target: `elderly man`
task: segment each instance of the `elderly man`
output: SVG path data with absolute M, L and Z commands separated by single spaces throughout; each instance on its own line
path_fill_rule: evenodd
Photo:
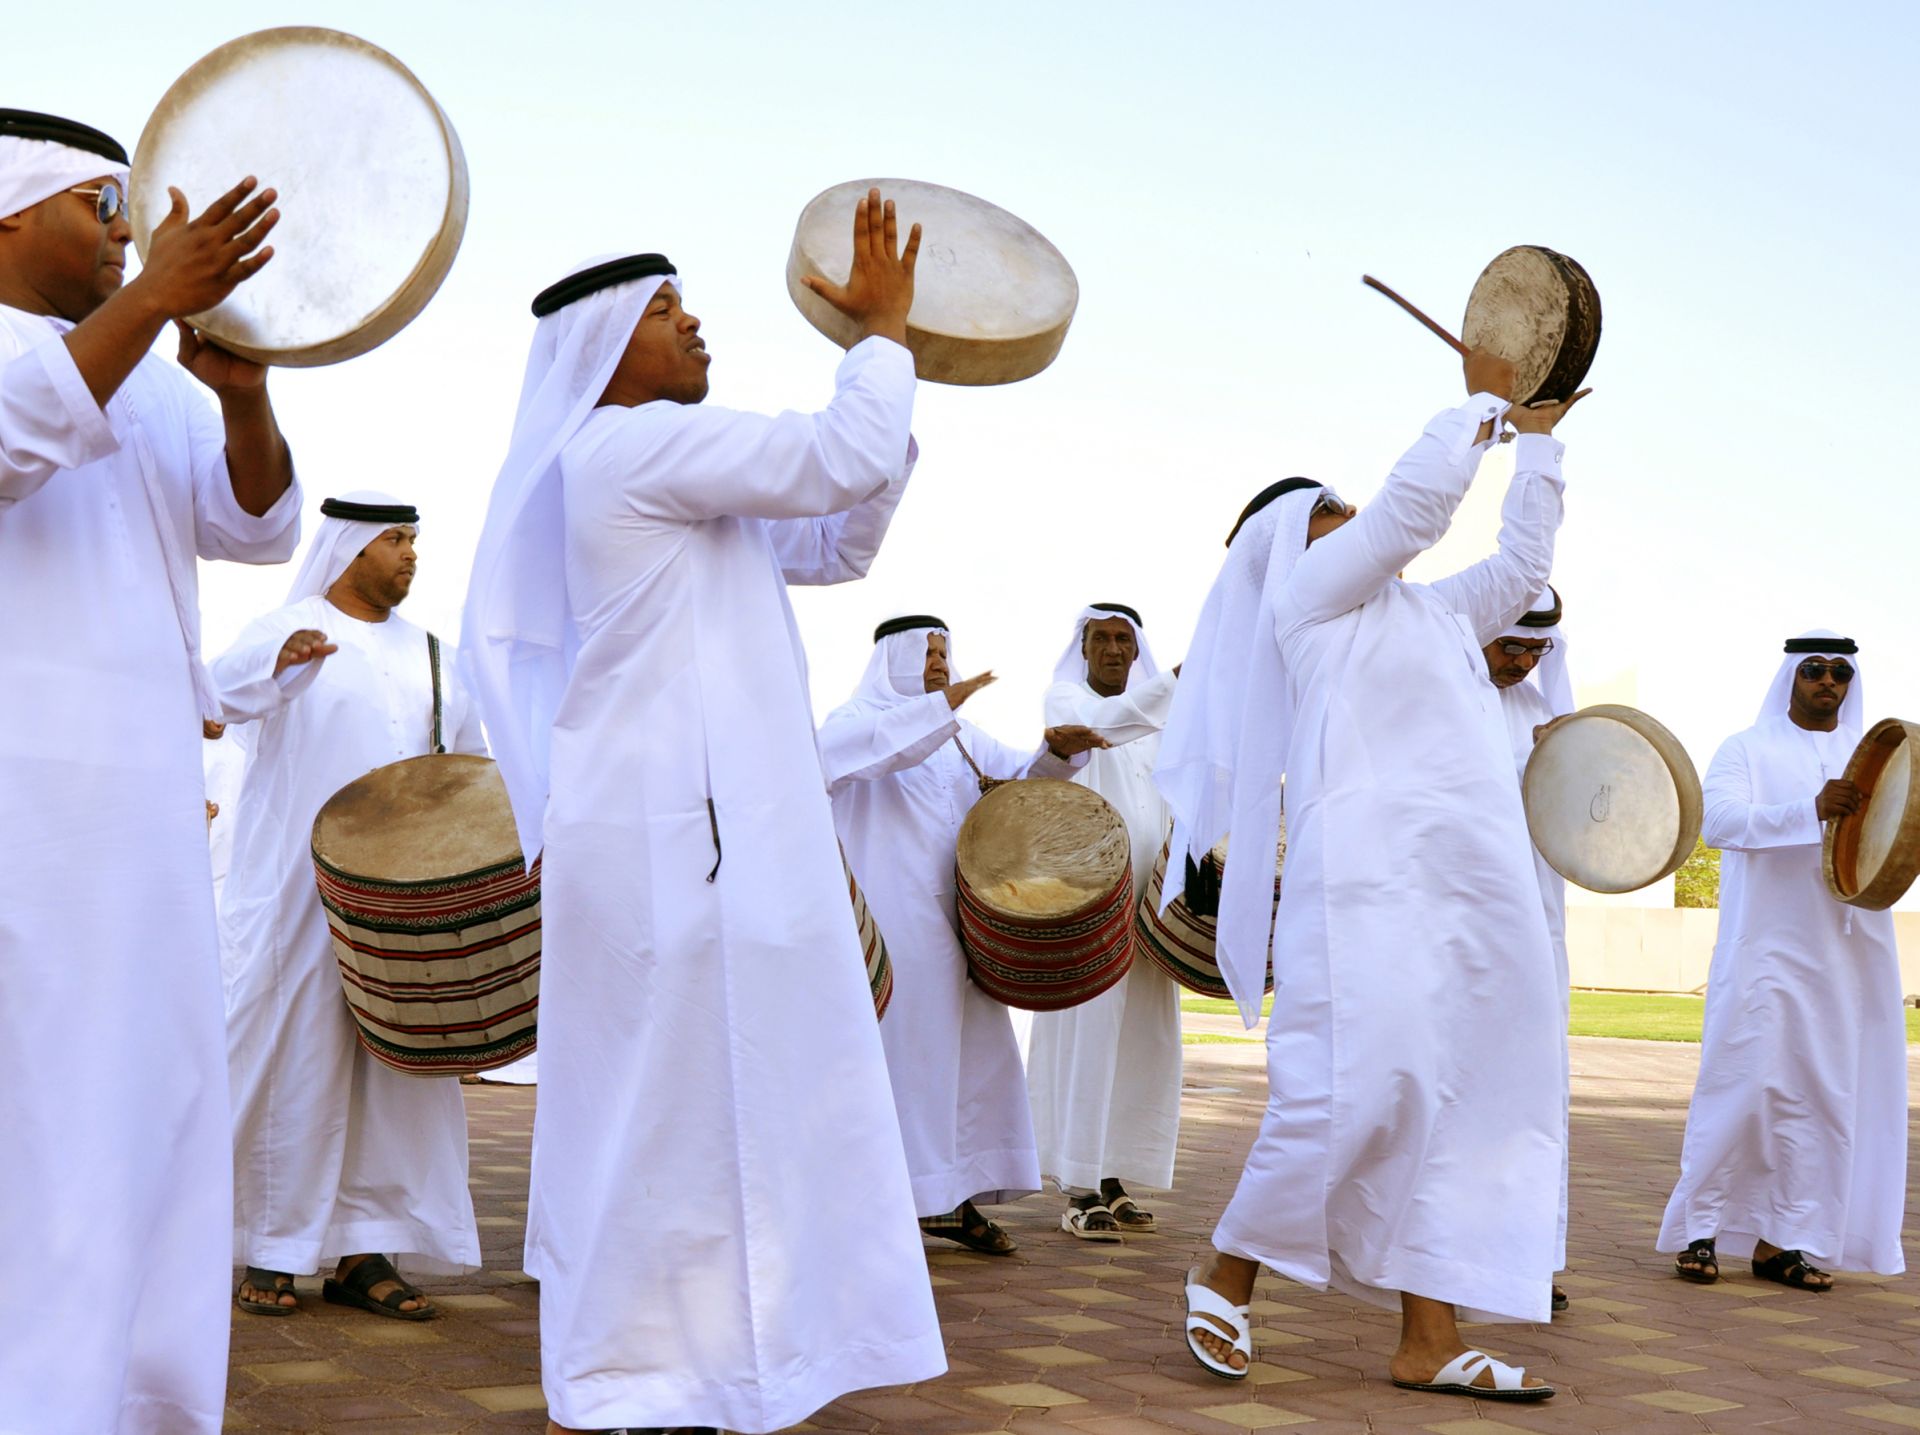
M 1178 1130 L 1182 1065 L 1179 989 L 1155 964 L 1137 959 L 1124 980 L 1088 1003 L 1034 1017 L 1028 1073 L 1042 1173 L 1057 1182 L 1068 1199 L 1061 1229 L 1083 1239 L 1108 1242 L 1155 1229 L 1154 1217 L 1131 1197 L 1124 1182 L 1160 1190 L 1171 1185 Z M 1152 779 L 1162 729 L 1172 702 L 1176 678 L 1157 669 L 1136 610 L 1123 604 L 1095 603 L 1080 611 L 1045 698 L 1046 722 L 1087 725 L 1110 742 L 1110 750 L 1094 752 L 1076 779 L 1109 800 L 1129 829 L 1135 896 L 1145 891 L 1168 830 L 1168 808 Z
M 1489 677 L 1499 693 L 1517 773 L 1522 778 L 1541 729 L 1575 709 L 1561 630 L 1562 605 L 1559 593 L 1550 586 L 1539 594 L 1531 608 L 1515 620 L 1508 631 L 1482 649 Z M 1563 994 L 1559 1027 L 1564 1035 L 1569 1017 L 1570 971 L 1566 945 L 1565 881 L 1529 843 L 1555 957 L 1559 991 Z M 1564 1147 L 1555 1269 L 1564 1269 L 1568 1198 L 1568 1173 Z M 1562 1045 L 1563 1131 L 1568 1127 L 1564 1115 L 1570 1108 L 1570 1072 Z M 1564 1311 L 1569 1304 L 1565 1291 L 1556 1283 L 1552 1290 L 1552 1311 Z
M 253 725 L 232 869 L 220 916 L 236 972 L 228 1009 L 236 1185 L 235 1246 L 247 1269 L 234 1298 L 246 1313 L 283 1317 L 295 1311 L 293 1277 L 337 1261 L 323 1298 L 387 1317 L 423 1321 L 434 1313 L 429 1301 L 397 1274 L 389 1252 L 413 1273 L 460 1274 L 479 1267 L 478 1236 L 468 1187 L 465 1111 L 457 1083 L 396 1073 L 363 1050 L 342 993 L 327 920 L 314 879 L 309 839 L 317 812 L 343 786 L 386 764 L 440 750 L 485 753 L 478 717 L 430 635 L 396 614 L 414 582 L 419 514 L 385 494 L 362 492 L 324 501 L 321 524 L 284 606 L 253 621 L 212 668 L 230 718 Z
M 976 1207 L 1016 1199 L 1040 1189 L 1026 1083 L 1009 1011 L 970 982 L 958 934 L 954 882 L 956 842 L 961 824 L 989 781 L 1030 777 L 1072 778 L 1075 757 L 1102 742 L 1083 727 L 1050 727 L 1037 750 L 1021 751 L 1002 744 L 957 714 L 966 699 L 994 679 L 990 671 L 954 684 L 947 624 L 927 614 L 880 623 L 868 667 L 852 699 L 828 715 L 819 732 L 837 832 L 895 966 L 897 985 L 881 1033 L 922 1231 L 994 1256 L 1012 1253 L 1015 1240 Z
M 7 1156 L 0 1163 L 0 1223 L 15 1247 L 0 1305 L 0 1429 L 44 1435 L 216 1432 L 222 1420 L 228 1329 L 224 1275 L 232 1221 L 220 973 L 206 849 L 199 723 L 221 715 L 200 655 L 196 558 L 285 562 L 298 542 L 299 495 L 260 369 L 181 329 L 180 366 L 218 399 L 218 417 L 185 374 L 148 353 L 168 324 L 213 307 L 267 262 L 274 192 L 244 181 L 192 219 L 180 192 L 154 232 L 141 275 L 125 285 L 127 153 L 103 133 L 56 117 L 0 109 L 0 684 L 23 699 L 0 730 L 0 998 L 9 1038 L 0 1042 L 0 1089 L 8 1093 Z
M 541 1280 L 542 1371 L 552 1431 L 722 1427 L 746 1435 L 783 1429 L 850 1390 L 930 1379 L 946 1368 L 901 1139 L 834 832 L 787 584 L 847 582 L 866 573 L 906 486 L 915 377 L 905 340 L 919 230 L 901 248 L 893 209 L 875 192 L 858 204 L 849 281 L 813 286 L 861 327 L 825 410 L 768 417 L 706 406 L 709 356 L 672 266 L 658 254 L 591 262 L 542 293 L 518 419 L 478 548 L 462 643 L 529 857 L 544 848 L 540 1079 L 526 1268 Z
M 1705 776 L 1703 838 L 1722 853 L 1718 938 L 1710 967 L 1700 1067 L 1687 1122 L 1679 1179 L 1666 1209 L 1657 1249 L 1677 1253 L 1676 1274 L 1706 1284 L 1718 1279 L 1718 1253 L 1750 1258 L 1755 1277 L 1823 1292 L 1834 1284 L 1825 1267 L 1890 1275 L 1905 1270 L 1900 1238 L 1906 1182 L 1907 1114 L 1906 1048 L 1892 913 L 1840 904 L 1823 881 L 1821 824 L 1858 811 L 1864 795 L 1841 775 L 1862 734 L 1864 697 L 1856 644 L 1825 629 L 1791 639 L 1754 725 L 1723 742 Z
M 1175 849 L 1198 858 L 1231 829 L 1218 921 L 1220 965 L 1248 1025 L 1259 1018 L 1270 927 L 1283 991 L 1268 1024 L 1270 1103 L 1238 1188 L 1214 1235 L 1214 1256 L 1188 1278 L 1187 1345 L 1198 1361 L 1225 1379 L 1245 1379 L 1250 1362 L 1249 1300 L 1260 1264 L 1315 1288 L 1329 1285 L 1401 1313 L 1401 1339 L 1387 1366 L 1394 1384 L 1430 1392 L 1527 1401 L 1552 1396 L 1554 1387 L 1464 1345 L 1455 1317 L 1532 1321 L 1548 1317 L 1562 1133 L 1555 977 L 1506 730 L 1480 654 L 1547 579 L 1562 511 L 1561 447 L 1549 434 L 1569 404 L 1511 408 L 1512 365 L 1476 350 L 1465 357 L 1470 400 L 1437 416 L 1389 474 L 1377 499 L 1358 513 L 1308 479 L 1282 480 L 1255 498 L 1237 525 L 1188 655 L 1156 775 L 1175 812 Z M 1503 416 L 1522 429 L 1496 555 L 1433 585 L 1406 584 L 1396 574 L 1442 536 Z M 1285 893 L 1272 922 L 1270 863 L 1277 847 L 1284 775 L 1288 842 Z

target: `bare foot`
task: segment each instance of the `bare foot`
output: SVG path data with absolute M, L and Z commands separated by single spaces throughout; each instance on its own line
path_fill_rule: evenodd
M 402 1289 L 402 1285 L 399 1281 L 387 1280 L 378 1282 L 367 1291 L 367 1296 L 376 1301 L 383 1301 L 389 1294 Z M 338 1264 L 335 1275 L 336 1280 L 344 1281 L 350 1272 L 369 1257 L 367 1253 L 343 1258 Z M 397 1309 L 407 1312 L 431 1308 L 431 1302 L 423 1295 L 418 1299 L 410 1298 L 402 1301 Z
M 1249 1304 L 1259 1269 L 1259 1263 L 1215 1251 L 1199 1268 L 1198 1282 L 1237 1307 Z M 1205 1330 L 1193 1333 L 1196 1343 L 1212 1358 L 1237 1371 L 1248 1368 L 1249 1360 L 1247 1354 L 1233 1349 L 1232 1334 L 1221 1320 L 1202 1313 L 1201 1318 L 1223 1333 L 1216 1335 Z

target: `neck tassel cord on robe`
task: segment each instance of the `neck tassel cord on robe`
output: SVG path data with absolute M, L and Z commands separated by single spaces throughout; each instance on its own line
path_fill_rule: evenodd
M 550 771 L 550 730 L 579 649 L 565 578 L 565 530 L 559 455 L 594 411 L 647 305 L 662 285 L 681 281 L 655 264 L 637 276 L 587 293 L 541 316 L 528 362 L 509 452 L 496 480 L 473 567 L 462 624 L 461 661 L 478 702 L 511 803 L 525 858 L 530 864 L 541 850 Z M 602 255 L 579 264 L 568 278 L 593 282 L 618 273 L 619 257 Z
M 1199 862 L 1231 830 L 1243 859 L 1226 867 L 1217 926 L 1217 959 L 1248 1029 L 1260 1020 L 1273 918 L 1272 864 L 1278 849 L 1282 780 L 1291 730 L 1292 704 L 1273 629 L 1274 601 L 1306 547 L 1308 523 L 1316 505 L 1332 491 L 1306 480 L 1289 480 L 1272 499 L 1236 524 L 1225 563 L 1208 596 L 1185 659 L 1154 777 L 1174 814 L 1173 849 Z M 1162 908 L 1180 893 L 1179 883 L 1166 884 Z

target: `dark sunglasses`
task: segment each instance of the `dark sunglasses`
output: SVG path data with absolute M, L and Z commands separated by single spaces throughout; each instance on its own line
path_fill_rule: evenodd
M 1797 669 L 1799 676 L 1809 681 L 1822 681 L 1831 673 L 1834 682 L 1841 685 L 1849 684 L 1855 675 L 1855 668 L 1844 662 L 1829 663 L 1817 660 L 1807 660 L 1799 664 Z
M 126 212 L 125 197 L 117 181 L 108 180 L 98 185 L 72 188 L 69 192 L 95 200 L 95 215 L 102 225 L 109 224 Z

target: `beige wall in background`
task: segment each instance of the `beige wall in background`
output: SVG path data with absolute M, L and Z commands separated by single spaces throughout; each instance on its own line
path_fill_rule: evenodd
M 1606 990 L 1696 993 L 1704 992 L 1719 913 L 1711 910 L 1569 904 L 1568 911 L 1568 954 L 1573 987 Z M 1920 995 L 1920 911 L 1895 911 L 1894 918 L 1902 972 L 1902 995 Z

